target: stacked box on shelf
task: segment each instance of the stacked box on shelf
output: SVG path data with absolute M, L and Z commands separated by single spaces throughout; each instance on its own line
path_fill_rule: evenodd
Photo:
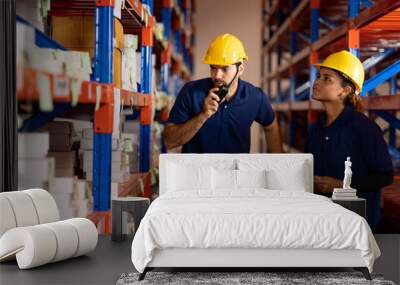
M 47 17 L 47 12 L 50 8 L 50 0 L 17 0 L 16 3 L 16 13 L 28 21 L 39 30 L 43 32 L 45 29 L 44 20 L 43 18 Z
M 129 153 L 129 158 L 130 168 L 132 172 L 138 172 L 139 170 L 139 155 L 140 157 L 139 148 L 139 140 L 140 126 L 139 122 L 135 121 L 126 121 L 123 125 L 123 131 L 122 136 L 126 142 L 126 140 L 127 140 L 131 142 L 132 151 L 130 152 Z
M 94 28 L 94 16 L 75 16 L 65 17 L 53 16 L 51 21 L 52 25 L 52 37 L 66 48 L 71 50 L 89 52 L 91 60 L 94 58 Z M 115 18 L 114 23 L 114 36 L 113 69 L 113 81 L 116 87 L 121 88 L 122 84 L 121 80 L 122 58 L 122 50 L 124 47 L 124 37 L 122 24 L 119 19 Z
M 48 189 L 50 183 L 54 177 L 54 159 L 47 156 L 49 149 L 49 134 L 46 132 L 38 132 L 34 133 L 18 133 L 18 185 L 19 189 L 39 188 Z
M 128 155 L 122 151 L 122 145 L 121 140 L 117 138 L 112 138 L 112 154 L 111 156 L 112 160 L 112 164 L 111 171 L 112 169 L 111 181 L 117 182 L 121 182 L 125 181 L 128 177 L 130 172 L 129 167 L 128 158 L 124 157 Z M 93 129 L 83 129 L 83 140 L 81 141 L 82 163 L 82 168 L 85 174 L 88 181 L 92 181 L 93 177 Z
M 47 153 L 49 157 L 53 157 L 55 162 L 55 177 L 71 177 L 75 175 L 75 169 L 77 164 L 76 153 L 73 149 L 72 151 L 64 151 L 66 152 L 61 151 L 57 152 L 57 151 Z
M 71 122 L 63 121 L 54 121 L 46 123 L 41 129 L 48 131 L 50 136 L 50 145 L 49 149 L 54 152 L 65 151 L 71 151 L 73 143 L 73 126 Z
M 86 217 L 89 213 L 92 206 L 90 186 L 87 181 L 78 179 L 75 177 L 57 177 L 50 184 L 49 193 L 50 191 L 55 200 L 60 212 L 61 219 L 67 219 L 77 217 Z

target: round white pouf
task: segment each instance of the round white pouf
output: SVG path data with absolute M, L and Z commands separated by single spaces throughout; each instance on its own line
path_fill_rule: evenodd
M 56 237 L 52 230 L 41 225 L 34 226 L 15 228 L 8 231 L 4 234 L 0 240 L 0 259 L 6 258 L 16 254 L 17 263 L 20 269 L 27 269 L 45 264 L 51 262 L 56 254 L 57 244 Z
M 55 256 L 51 262 L 55 262 L 59 261 L 73 257 L 76 253 L 78 249 L 78 234 L 74 227 L 71 224 L 64 221 L 57 222 L 45 224 L 41 225 L 52 230 L 56 237 L 57 247 Z
M 78 249 L 74 256 L 75 257 L 82 255 L 94 250 L 96 248 L 98 240 L 98 234 L 97 229 L 93 222 L 88 219 L 84 218 L 74 218 L 63 221 L 69 223 L 74 226 L 78 234 Z
M 31 226 L 39 223 L 38 216 L 34 205 L 32 200 L 29 195 L 21 191 L 14 191 L 10 192 L 2 192 L 3 197 L 7 198 L 13 210 L 15 216 L 16 222 L 17 227 Z
M 29 195 L 33 202 L 35 206 L 37 214 L 38 214 L 39 224 L 54 222 L 60 220 L 60 217 L 57 205 L 54 199 L 51 194 L 47 191 L 42 189 L 31 189 L 22 191 Z
M 10 229 L 15 228 L 16 226 L 16 221 L 14 213 L 10 203 L 7 198 L 2 196 L 0 192 L 0 237 L 6 232 Z

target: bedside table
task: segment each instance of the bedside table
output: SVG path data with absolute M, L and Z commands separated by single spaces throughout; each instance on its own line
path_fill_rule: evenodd
M 364 218 L 366 218 L 366 200 L 362 198 L 359 198 L 350 200 L 332 199 L 331 197 L 331 200 L 335 203 L 340 205 L 345 208 L 354 212 L 358 214 Z
M 112 241 L 118 242 L 123 241 L 127 238 L 128 232 L 128 217 L 132 219 L 133 217 L 134 227 L 134 231 L 135 233 L 150 204 L 150 199 L 141 197 L 119 197 L 112 199 L 112 233 L 111 237 Z

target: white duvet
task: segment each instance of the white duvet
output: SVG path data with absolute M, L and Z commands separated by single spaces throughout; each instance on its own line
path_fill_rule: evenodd
M 380 255 L 380 251 L 365 219 L 322 196 L 304 192 L 294 191 L 274 191 L 262 189 L 242 189 L 238 191 L 227 191 L 209 192 L 187 191 L 167 193 L 155 200 L 151 205 L 142 221 L 135 235 L 132 246 L 132 261 L 136 269 L 141 273 L 152 258 L 155 249 L 176 248 L 271 248 L 278 249 L 282 248 L 321 249 L 359 249 L 371 273 L 374 261 Z

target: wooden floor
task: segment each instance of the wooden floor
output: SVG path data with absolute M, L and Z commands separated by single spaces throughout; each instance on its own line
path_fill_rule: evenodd
M 135 271 L 130 258 L 131 248 L 131 239 L 120 243 L 111 242 L 108 236 L 100 236 L 98 245 L 95 251 L 89 254 L 89 255 L 63 261 L 28 270 L 19 270 L 16 261 L 0 264 L 0 285 L 29 284 L 115 284 L 122 273 L 131 272 Z M 374 268 L 374 273 L 384 274 L 385 279 L 394 281 L 396 284 L 400 284 L 400 235 L 376 235 L 375 237 L 382 252 L 382 256 L 376 261 Z

